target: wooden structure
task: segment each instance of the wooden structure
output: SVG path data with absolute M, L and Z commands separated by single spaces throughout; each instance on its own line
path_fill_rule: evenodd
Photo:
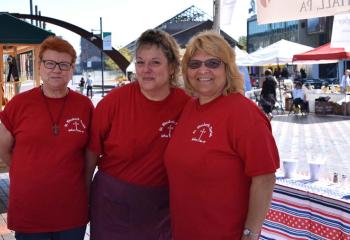
M 3 100 L 5 97 L 9 100 L 15 93 L 15 89 L 19 87 L 20 82 L 15 82 L 5 83 L 4 55 L 9 55 L 16 56 L 19 54 L 32 51 L 33 53 L 33 80 L 36 86 L 40 85 L 39 67 L 37 59 L 38 59 L 38 51 L 41 43 L 49 36 L 54 34 L 32 25 L 24 21 L 14 17 L 6 13 L 0 13 L 0 111 L 2 110 Z M 7 90 L 6 95 L 5 94 L 4 90 Z
M 54 34 L 32 25 L 22 20 L 20 20 L 6 13 L 0 13 L 0 111 L 2 111 L 3 106 L 6 102 L 2 100 L 10 100 L 17 91 L 20 85 L 20 81 L 16 82 L 13 81 L 9 82 L 5 82 L 5 75 L 6 77 L 5 68 L 4 55 L 11 55 L 15 57 L 19 54 L 32 51 L 33 53 L 33 81 L 37 87 L 40 83 L 39 69 L 38 60 L 38 51 L 41 43 L 49 36 Z M 0 160 L 0 172 L 7 171 L 7 166 Z

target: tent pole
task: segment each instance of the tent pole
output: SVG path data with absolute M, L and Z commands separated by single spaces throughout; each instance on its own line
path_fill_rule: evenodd
M 279 86 L 279 91 L 280 95 L 279 93 L 280 97 L 280 107 L 282 112 L 284 113 L 283 103 L 281 89 L 281 84 L 280 83 L 281 79 L 278 80 Z
M 348 115 L 347 114 L 347 89 L 348 87 L 346 83 L 345 87 L 346 85 L 346 88 L 344 92 L 345 96 L 345 101 L 344 112 L 344 116 Z M 346 60 L 343 60 L 343 64 L 344 68 L 343 71 L 345 74 L 346 68 Z M 340 79 L 344 76 L 341 76 L 341 78 L 339 77 L 340 82 L 342 80 Z M 339 60 L 338 63 L 339 65 Z
M 279 91 L 280 99 L 279 103 L 280 101 L 280 106 L 282 113 L 284 113 L 283 102 L 281 90 L 281 82 L 280 84 L 281 80 L 281 77 L 279 77 L 278 81 Z M 279 62 L 277 58 L 277 68 L 279 68 Z
M 340 67 L 340 62 L 346 62 L 342 60 L 338 60 L 337 65 L 337 76 L 339 80 L 339 84 L 341 84 L 342 78 L 343 77 L 342 73 L 340 73 L 341 68 Z M 346 116 L 347 114 L 347 107 L 346 109 L 347 101 L 347 87 L 344 92 L 344 102 L 345 102 L 343 111 L 343 115 Z M 345 68 L 344 67 L 343 72 L 345 72 Z

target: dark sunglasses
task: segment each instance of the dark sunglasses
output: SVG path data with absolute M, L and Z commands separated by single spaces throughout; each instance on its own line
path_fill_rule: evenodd
M 212 69 L 216 69 L 217 68 L 221 65 L 222 61 L 219 59 L 215 58 L 211 58 L 204 61 L 198 60 L 190 60 L 188 63 L 188 67 L 191 69 L 197 69 L 201 67 L 204 62 L 205 67 Z

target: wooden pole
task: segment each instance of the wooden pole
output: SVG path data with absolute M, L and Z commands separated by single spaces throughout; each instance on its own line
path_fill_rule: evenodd
M 39 53 L 40 45 L 34 48 L 34 57 L 33 61 L 34 65 L 34 74 L 33 72 L 34 82 L 36 84 L 33 84 L 37 87 L 40 86 L 40 72 L 39 67 L 40 63 L 39 60 Z

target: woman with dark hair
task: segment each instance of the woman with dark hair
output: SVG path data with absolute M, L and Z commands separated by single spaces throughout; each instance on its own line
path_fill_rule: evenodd
M 160 30 L 147 30 L 137 40 L 135 56 L 136 81 L 113 90 L 104 98 L 97 105 L 93 120 L 91 139 L 89 146 L 89 164 L 86 170 L 87 183 L 89 187 L 96 165 L 98 166 L 98 171 L 93 180 L 91 188 L 91 239 L 98 240 L 108 240 L 112 239 L 125 240 L 141 240 L 145 239 L 156 240 L 171 240 L 169 209 L 168 185 L 166 172 L 163 161 L 163 155 L 184 105 L 189 99 L 185 92 L 177 87 L 179 75 L 179 49 L 175 39 L 165 32 Z
M 272 72 L 270 69 L 266 69 L 268 70 L 265 70 L 265 79 L 262 84 L 262 88 L 260 98 L 260 104 L 264 112 L 267 116 L 270 121 L 273 117 L 272 112 L 274 105 L 275 107 L 276 99 L 276 89 L 277 83 L 276 79 L 272 76 Z

